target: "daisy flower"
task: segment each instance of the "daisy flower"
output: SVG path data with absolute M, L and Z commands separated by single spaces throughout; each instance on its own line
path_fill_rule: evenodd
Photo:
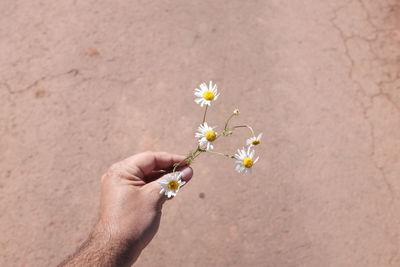
M 198 131 L 195 135 L 196 138 L 199 138 L 199 144 L 202 149 L 210 150 L 214 149 L 213 148 L 212 142 L 216 140 L 217 138 L 217 133 L 213 130 L 217 127 L 212 127 L 210 126 L 205 122 L 199 126 Z
M 168 174 L 158 181 L 162 189 L 161 188 L 160 194 L 164 194 L 169 198 L 176 195 L 181 187 L 186 183 L 185 181 L 181 180 L 182 176 L 182 172 L 173 172 L 175 173 L 170 173 Z
M 254 164 L 258 161 L 259 157 L 257 157 L 254 161 L 254 157 L 255 151 L 250 149 L 252 148 L 248 146 L 247 151 L 245 148 L 237 150 L 237 154 L 235 154 L 236 161 L 236 165 L 235 170 L 240 173 L 242 172 L 247 173 L 251 173 L 251 169 Z
M 204 83 L 200 84 L 200 89 L 196 88 L 194 91 L 195 96 L 197 97 L 194 101 L 202 107 L 205 105 L 211 106 L 211 101 L 216 101 L 219 95 L 217 91 L 217 85 L 215 84 L 213 85 L 211 80 L 208 87 L 206 83 Z
M 262 133 L 260 133 L 256 138 L 255 136 L 248 139 L 247 138 L 246 144 L 250 146 L 254 145 L 254 146 L 259 144 L 261 143 Z

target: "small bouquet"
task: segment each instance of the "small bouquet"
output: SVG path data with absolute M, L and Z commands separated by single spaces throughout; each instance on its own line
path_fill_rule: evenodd
M 172 173 L 169 174 L 159 181 L 161 188 L 160 194 L 164 194 L 169 198 L 176 195 L 180 188 L 186 183 L 181 178 L 181 173 L 176 171 L 177 168 L 184 163 L 191 164 L 201 153 L 210 153 L 234 159 L 236 164 L 235 169 L 237 172 L 246 174 L 251 173 L 253 165 L 257 162 L 259 158 L 255 158 L 255 152 L 253 147 L 259 145 L 262 137 L 262 132 L 256 136 L 254 130 L 248 125 L 243 125 L 229 126 L 229 123 L 232 118 L 239 115 L 239 110 L 235 109 L 226 121 L 222 131 L 218 133 L 215 130 L 216 126 L 210 126 L 206 121 L 206 117 L 208 109 L 211 105 L 211 103 L 217 100 L 220 94 L 218 92 L 217 85 L 210 81 L 208 86 L 204 83 L 194 90 L 194 95 L 196 96 L 195 103 L 196 103 L 205 108 L 202 122 L 195 134 L 198 144 L 195 150 L 189 153 L 186 159 L 174 165 Z M 247 148 L 238 149 L 236 154 L 234 155 L 213 151 L 215 141 L 220 138 L 223 137 L 231 136 L 237 128 L 247 128 L 251 133 L 251 137 L 246 140 L 246 144 Z

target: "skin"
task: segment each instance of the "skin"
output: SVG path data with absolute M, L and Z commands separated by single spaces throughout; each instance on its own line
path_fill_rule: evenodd
M 160 186 L 157 182 L 166 172 L 170 172 L 174 164 L 184 160 L 185 156 L 177 155 L 164 152 L 144 152 L 130 157 L 111 166 L 101 179 L 100 217 L 97 223 L 89 237 L 74 254 L 68 257 L 60 266 L 130 266 L 135 262 L 142 251 L 154 237 L 159 227 L 162 211 L 162 207 L 168 197 L 159 194 Z M 193 172 L 189 166 L 184 166 L 177 169 L 183 173 L 182 179 L 187 182 L 191 179 Z

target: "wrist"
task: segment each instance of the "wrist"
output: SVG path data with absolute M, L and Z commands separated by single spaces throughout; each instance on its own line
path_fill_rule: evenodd
M 141 252 L 142 248 L 140 247 L 139 243 L 136 239 L 132 239 L 127 238 L 124 234 L 117 231 L 113 231 L 113 228 L 109 224 L 102 221 L 99 221 L 96 225 L 90 236 L 89 241 L 92 245 L 94 247 L 104 255 L 107 257 L 105 259 L 108 264 L 106 266 L 130 266 L 134 263 Z

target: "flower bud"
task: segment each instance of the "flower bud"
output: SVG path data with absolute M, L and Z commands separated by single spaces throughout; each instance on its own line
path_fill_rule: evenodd
M 233 112 L 234 115 L 239 115 L 239 109 L 235 109 Z

